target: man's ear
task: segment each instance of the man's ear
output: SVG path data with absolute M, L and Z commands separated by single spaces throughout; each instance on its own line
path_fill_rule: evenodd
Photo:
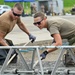
M 47 15 L 45 13 L 45 19 L 47 19 Z
M 47 19 L 47 16 L 44 17 Z
M 47 16 L 45 16 L 44 20 L 48 19 L 47 18 Z

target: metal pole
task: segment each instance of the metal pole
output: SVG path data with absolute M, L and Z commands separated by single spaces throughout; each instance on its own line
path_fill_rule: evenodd
M 40 56 L 40 54 L 38 48 L 36 50 L 37 52 L 39 63 L 41 71 L 41 75 L 44 75 L 42 63 Z
M 8 73 L 19 74 L 17 73 L 22 74 L 22 73 L 25 74 L 29 74 L 36 73 L 36 74 L 40 73 L 41 75 L 41 71 L 38 71 L 38 69 L 29 71 L 25 71 L 13 69 L 12 71 L 10 70 L 5 70 L 4 73 Z M 44 74 L 51 74 L 52 71 L 47 70 L 42 72 L 44 72 Z
M 5 69 L 7 65 L 7 63 L 13 51 L 14 50 L 10 49 L 7 56 L 5 61 L 1 69 L 1 74 L 3 74 L 3 72 Z

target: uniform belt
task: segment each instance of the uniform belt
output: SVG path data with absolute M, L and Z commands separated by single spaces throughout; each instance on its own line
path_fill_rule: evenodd
M 69 40 L 73 38 L 74 36 L 75 38 L 75 34 L 74 34 L 70 36 L 69 35 L 68 40 Z
M 73 45 L 71 44 L 75 43 L 75 35 L 73 35 L 72 38 L 68 39 L 69 45 Z

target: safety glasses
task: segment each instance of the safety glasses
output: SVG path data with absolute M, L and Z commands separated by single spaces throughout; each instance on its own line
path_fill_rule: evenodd
M 41 21 L 33 23 L 34 25 L 38 25 L 36 24 L 40 25 L 43 20 L 43 18 Z
M 13 15 L 16 16 L 20 17 L 21 15 L 22 14 L 17 14 L 12 11 Z

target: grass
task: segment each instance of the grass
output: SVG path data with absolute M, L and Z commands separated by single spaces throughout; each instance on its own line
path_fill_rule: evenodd
M 26 2 L 25 4 L 24 2 L 24 9 L 25 13 L 30 14 L 31 11 L 30 6 L 30 2 Z
M 72 6 L 73 7 L 75 4 L 75 0 L 63 0 L 64 4 L 64 11 L 67 13 L 71 13 Z
M 73 7 L 75 4 L 75 0 L 63 0 L 64 4 L 64 8 L 67 7 Z
M 71 11 L 72 7 L 65 7 L 64 9 L 65 13 L 71 13 Z

